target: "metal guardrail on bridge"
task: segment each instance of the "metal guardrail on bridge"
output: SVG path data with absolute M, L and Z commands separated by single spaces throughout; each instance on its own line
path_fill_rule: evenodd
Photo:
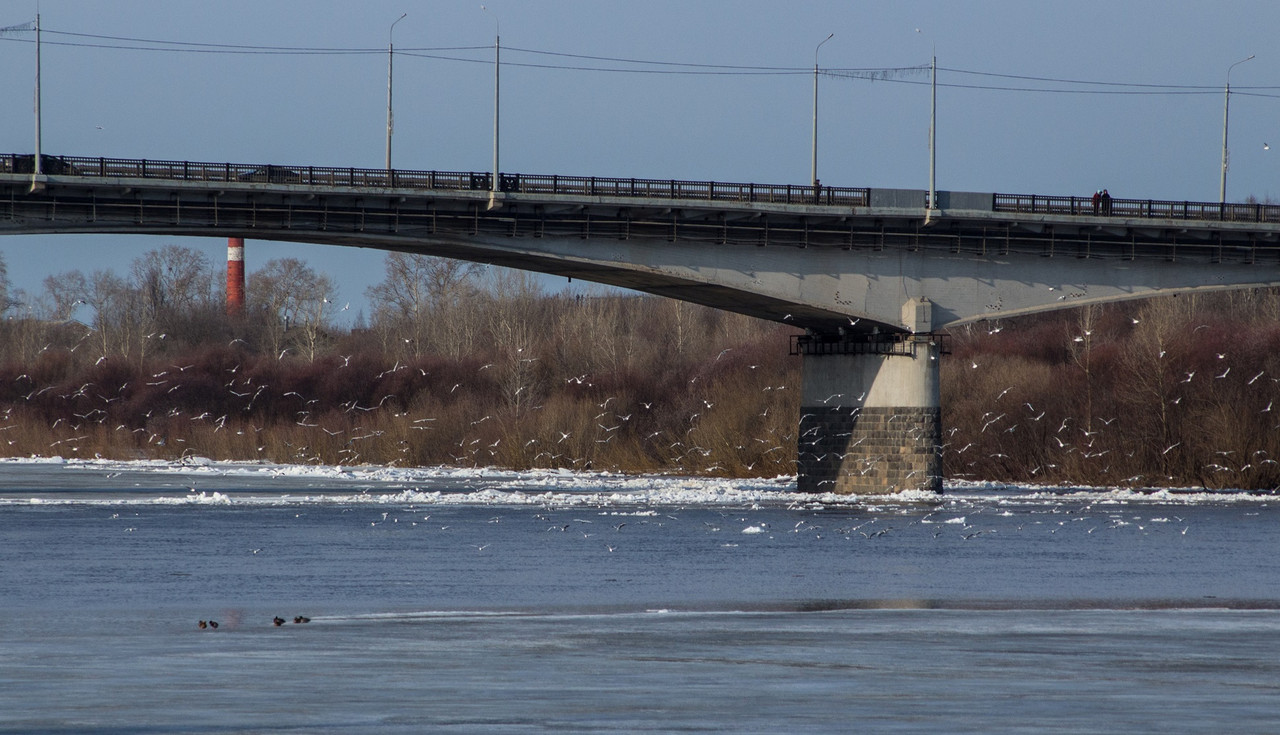
M 63 156 L 42 156 L 41 167 L 45 174 L 116 178 L 143 178 L 203 182 L 273 183 L 333 187 L 367 187 L 434 190 L 490 190 L 492 183 L 492 173 L 219 163 L 141 159 L 121 159 Z M 835 206 L 868 206 L 869 189 L 800 185 L 770 185 L 686 180 L 513 174 L 501 173 L 499 181 L 501 192 L 588 196 L 830 205 Z M 0 173 L 33 173 L 33 155 L 0 155 Z
M 994 194 L 994 211 L 1033 214 L 1069 215 L 1138 218 L 1153 218 L 1261 223 L 1280 223 L 1280 205 L 1256 203 L 1214 203 L 1144 199 L 1112 199 L 1100 201 L 1096 208 L 1091 197 L 1000 194 Z
M 488 191 L 492 184 L 492 173 L 247 164 L 43 155 L 40 163 L 45 174 L 111 178 L 142 178 L 202 182 L 272 183 L 329 187 Z M 560 195 L 824 205 L 847 207 L 870 207 L 871 189 L 804 185 L 776 185 L 685 180 L 515 174 L 500 173 L 500 192 Z M 1223 203 L 1113 198 L 1095 207 L 1091 197 L 1008 194 L 995 193 L 991 205 L 994 212 L 1079 216 L 1103 216 L 1259 223 L 1280 223 L 1280 205 L 1256 203 Z M 0 154 L 0 173 L 33 173 L 33 154 Z M 927 192 L 921 192 L 921 207 L 927 206 Z

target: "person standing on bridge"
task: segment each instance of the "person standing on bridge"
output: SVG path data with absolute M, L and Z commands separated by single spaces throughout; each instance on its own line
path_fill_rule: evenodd
M 1102 194 L 1102 190 L 1096 190 L 1092 197 L 1092 208 L 1094 216 L 1099 214 Z
M 1112 198 L 1107 189 L 1103 189 L 1101 196 L 1102 214 L 1109 217 L 1112 213 Z

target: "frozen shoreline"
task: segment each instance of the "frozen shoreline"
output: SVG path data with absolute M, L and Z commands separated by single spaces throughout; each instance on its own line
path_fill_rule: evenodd
M 516 471 L 488 468 L 286 465 L 191 458 L 180 462 L 155 460 L 128 461 L 51 458 L 0 458 L 0 474 L 7 469 L 76 478 L 75 486 L 63 491 L 31 494 L 0 481 L 0 504 L 79 502 L 212 504 L 349 503 L 471 506 L 638 507 L 650 506 L 761 506 L 805 508 L 848 507 L 883 508 L 980 502 L 1004 505 L 1050 505 L 1068 503 L 1103 505 L 1191 505 L 1209 503 L 1268 503 L 1276 498 L 1270 493 L 1184 489 L 1140 489 L 1113 487 L 1018 486 L 994 482 L 947 481 L 943 493 L 906 492 L 890 496 L 861 498 L 831 494 L 799 495 L 793 477 L 730 479 L 551 470 Z M 164 480 L 147 486 L 125 483 L 122 479 Z

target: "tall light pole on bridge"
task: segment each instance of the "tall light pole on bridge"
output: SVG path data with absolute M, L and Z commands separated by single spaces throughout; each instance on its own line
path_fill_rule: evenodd
M 1220 204 L 1225 203 L 1227 171 L 1229 163 L 1228 144 L 1228 129 L 1230 86 L 1230 73 L 1234 67 L 1247 61 L 1254 59 L 1256 55 L 1252 55 L 1228 66 L 1224 96 L 1224 112 L 1222 158 L 1220 188 Z
M 825 43 L 833 38 L 833 32 L 815 47 L 815 57 L 813 77 L 813 106 L 812 139 L 811 177 L 812 185 L 816 188 L 818 184 L 817 165 L 818 106 L 818 79 L 819 75 L 818 52 Z
M 392 144 L 393 122 L 392 94 L 393 82 L 393 37 L 394 27 L 408 15 L 404 13 L 395 21 L 391 25 L 389 31 L 388 54 L 387 114 L 386 133 L 386 158 L 385 163 L 389 173 L 392 169 Z
M 500 107 L 500 22 L 497 15 L 491 11 L 483 4 L 482 10 L 491 13 L 495 22 L 494 63 L 494 106 L 493 129 L 493 154 L 491 192 L 496 192 L 500 191 L 499 172 L 499 123 L 500 117 L 499 113 Z
M 37 11 L 34 27 L 36 44 L 36 69 L 34 103 L 35 129 L 33 171 L 33 189 L 37 184 L 36 180 L 42 173 L 41 133 L 42 129 L 41 110 L 41 64 L 40 53 L 41 49 L 40 28 L 40 17 Z

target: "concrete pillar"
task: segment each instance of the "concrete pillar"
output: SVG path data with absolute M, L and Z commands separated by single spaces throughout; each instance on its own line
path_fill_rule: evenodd
M 845 341 L 815 345 L 802 352 L 803 390 L 798 442 L 798 489 L 802 492 L 832 492 L 846 494 L 883 494 L 912 489 L 942 491 L 939 360 L 941 346 L 937 338 L 924 333 L 890 341 Z

